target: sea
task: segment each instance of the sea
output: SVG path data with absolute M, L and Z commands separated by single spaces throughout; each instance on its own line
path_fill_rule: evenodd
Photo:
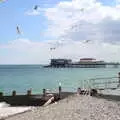
M 6 95 L 8 95 L 12 94 L 12 90 L 16 90 L 17 94 L 26 94 L 27 90 L 32 89 L 32 92 L 35 94 L 41 94 L 43 89 L 43 88 L 47 89 L 51 91 L 57 91 L 58 89 L 59 84 L 61 84 L 62 90 L 67 91 L 76 91 L 78 87 L 83 87 L 83 85 L 84 81 L 88 80 L 95 78 L 114 77 L 118 77 L 118 72 L 120 72 L 120 67 L 118 68 L 45 68 L 41 65 L 0 65 L 0 92 L 2 92 Z

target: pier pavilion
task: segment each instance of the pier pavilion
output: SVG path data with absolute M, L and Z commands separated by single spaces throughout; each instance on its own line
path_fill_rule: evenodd
M 108 67 L 115 68 L 120 67 L 120 63 L 116 63 L 112 62 L 112 63 L 109 62 L 99 61 L 93 58 L 81 58 L 83 59 L 79 59 L 81 60 L 77 62 L 72 62 L 72 60 L 70 59 L 51 59 L 51 61 L 50 65 L 44 67 L 62 68 L 70 67 L 73 68 L 104 68 Z

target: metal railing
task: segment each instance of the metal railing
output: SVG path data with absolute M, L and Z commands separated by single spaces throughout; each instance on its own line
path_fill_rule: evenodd
M 87 80 L 88 82 L 89 80 L 89 85 L 88 83 L 89 87 L 86 87 L 91 89 L 92 87 L 92 89 L 103 90 L 109 89 L 114 90 L 119 88 L 120 86 L 120 73 L 118 73 L 118 77 L 107 77 L 95 78 Z M 86 81 L 85 84 L 87 84 Z

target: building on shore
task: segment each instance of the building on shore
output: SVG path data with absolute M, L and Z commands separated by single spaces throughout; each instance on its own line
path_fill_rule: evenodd
M 51 61 L 49 65 L 43 67 L 59 68 L 108 68 L 109 67 L 116 68 L 120 67 L 120 63 L 116 62 L 118 63 L 112 62 L 106 62 L 94 59 L 95 58 L 81 58 L 79 61 L 75 62 L 74 62 L 70 59 L 51 59 Z
M 53 67 L 66 67 L 71 65 L 72 64 L 72 60 L 70 59 L 51 59 L 51 61 L 50 66 Z
M 70 59 L 51 59 L 51 61 L 50 65 L 44 67 L 48 67 L 61 68 L 69 67 L 74 68 L 105 68 L 106 67 L 106 63 L 103 61 L 97 61 L 96 59 L 92 58 L 83 58 L 81 59 L 77 62 L 72 62 L 72 60 Z
M 81 60 L 75 63 L 72 63 L 73 68 L 74 67 L 85 68 L 105 68 L 106 67 L 106 63 L 103 61 L 97 61 L 96 59 L 92 58 L 81 58 L 83 59 L 79 59 Z
M 116 68 L 120 67 L 120 63 L 116 62 L 118 63 L 110 62 L 106 62 L 94 59 L 95 58 L 81 58 L 79 61 L 75 62 L 74 62 L 70 59 L 51 59 L 51 61 L 49 65 L 43 67 L 59 68 L 68 68 L 66 67 L 71 68 L 104 68 L 109 67 Z

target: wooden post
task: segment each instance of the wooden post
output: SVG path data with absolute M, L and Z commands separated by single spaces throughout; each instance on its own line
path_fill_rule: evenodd
M 30 96 L 32 94 L 32 90 L 31 89 L 27 91 L 27 95 Z
M 118 87 L 120 87 L 120 71 L 118 74 Z
M 14 90 L 13 89 L 12 96 L 16 96 L 16 91 Z
M 43 96 L 45 99 L 46 93 L 46 89 L 43 89 Z
M 120 71 L 118 74 L 119 83 L 120 85 Z
M 77 90 L 77 94 L 80 95 L 81 93 L 81 88 L 78 88 Z
M 3 95 L 3 92 L 0 92 L 0 97 L 4 96 Z
M 61 87 L 61 83 L 59 83 L 59 92 L 58 96 L 59 94 L 59 99 L 61 99 L 61 94 L 62 88 Z

